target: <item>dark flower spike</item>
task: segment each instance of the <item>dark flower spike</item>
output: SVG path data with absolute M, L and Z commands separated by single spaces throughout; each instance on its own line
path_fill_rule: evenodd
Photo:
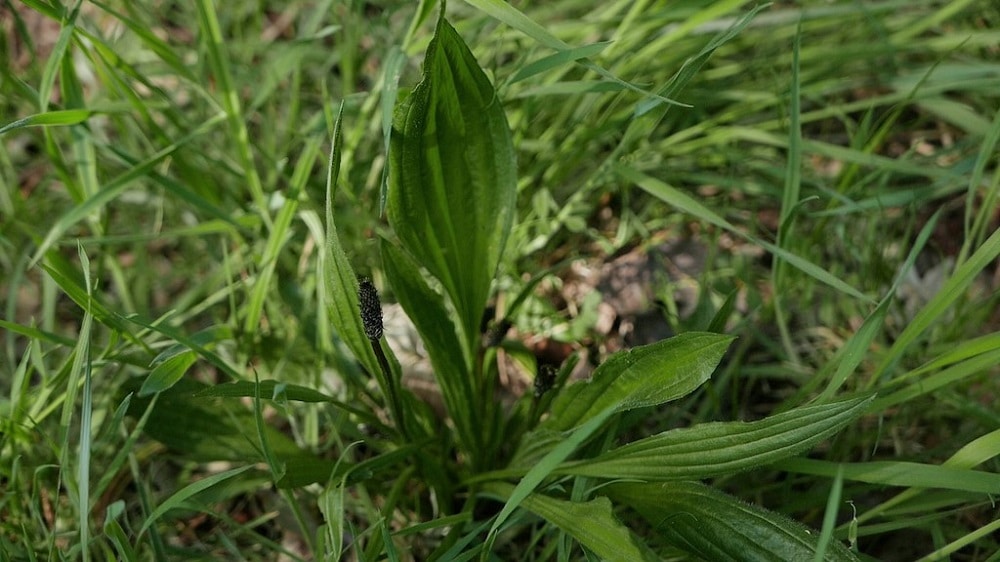
M 394 377 L 390 364 L 380 341 L 383 334 L 383 321 L 382 310 L 377 290 L 369 278 L 360 278 L 358 291 L 360 314 L 365 334 L 378 361 L 382 374 L 380 382 L 387 399 L 397 426 L 403 436 L 409 438 L 403 415 L 403 407 L 397 386 L 398 382 Z
M 377 290 L 371 280 L 367 278 L 360 279 L 358 292 L 360 307 L 360 313 L 366 337 L 372 341 L 377 341 L 383 336 L 383 319 L 381 306 Z
M 534 387 L 535 397 L 539 398 L 549 390 L 551 389 L 555 382 L 557 373 L 557 369 L 551 365 L 546 364 L 539 368 L 534 381 Z
M 485 343 L 486 347 L 494 347 L 499 346 L 512 326 L 512 322 L 506 318 L 505 318 L 492 326 L 488 331 Z

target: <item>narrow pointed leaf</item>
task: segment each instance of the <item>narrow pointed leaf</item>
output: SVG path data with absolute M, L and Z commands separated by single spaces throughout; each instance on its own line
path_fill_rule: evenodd
M 560 473 L 607 478 L 626 478 L 656 481 L 695 479 L 725 474 L 757 467 L 801 453 L 838 431 L 863 413 L 874 397 L 864 396 L 850 398 L 831 403 L 802 407 L 754 422 L 725 422 L 700 424 L 691 428 L 672 430 L 631 443 L 593 459 L 567 463 L 556 472 Z
M 628 504 L 654 526 L 655 533 L 672 545 L 705 560 L 778 562 L 814 560 L 819 534 L 784 516 L 746 503 L 702 484 L 693 482 L 671 482 L 667 483 L 621 483 L 609 485 L 606 489 L 613 499 Z M 858 558 L 838 541 L 828 544 L 822 560 L 831 561 L 854 561 Z
M 390 176 L 387 206 L 388 218 L 405 249 L 441 282 L 457 310 L 467 343 L 474 340 L 494 275 L 512 223 L 516 191 L 515 156 L 508 124 L 495 90 L 456 31 L 442 17 L 426 54 L 422 80 L 396 110 L 389 154 Z
M 381 374 L 376 357 L 365 335 L 360 314 L 358 295 L 358 282 L 353 269 L 340 242 L 333 216 L 333 202 L 340 169 L 342 141 L 342 128 L 343 106 L 341 106 L 335 125 L 328 165 L 325 217 L 326 221 L 326 236 L 325 251 L 327 256 L 320 276 L 328 296 L 327 303 L 329 316 L 339 336 L 367 371 L 377 376 Z
M 38 126 L 65 126 L 78 124 L 87 120 L 96 111 L 89 109 L 68 109 L 36 114 L 17 120 L 0 127 L 0 135 L 22 128 Z
M 140 529 L 138 535 L 141 536 L 149 527 L 170 510 L 181 507 L 188 499 L 228 479 L 236 476 L 254 467 L 244 466 L 229 470 L 225 472 L 208 476 L 189 485 L 176 492 L 169 498 L 157 507 L 147 518 Z
M 147 396 L 167 389 L 180 380 L 197 359 L 197 355 L 192 351 L 186 351 L 167 359 L 154 367 L 144 382 L 138 394 L 140 396 Z

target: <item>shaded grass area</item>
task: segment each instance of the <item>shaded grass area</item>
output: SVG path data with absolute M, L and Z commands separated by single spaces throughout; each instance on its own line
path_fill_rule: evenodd
M 330 328 L 322 281 L 326 160 L 337 107 L 343 101 L 344 147 L 334 212 L 341 241 L 355 270 L 381 280 L 377 246 L 387 126 L 397 89 L 412 86 L 431 28 L 411 2 L 334 2 L 233 6 L 86 3 L 76 11 L 29 2 L 3 7 L 6 63 L 0 67 L 3 125 L 30 119 L 4 131 L 0 162 L 2 333 L 0 473 L 4 482 L 0 549 L 15 559 L 82 556 L 81 545 L 123 557 L 305 558 L 330 547 L 316 527 L 341 509 L 344 537 L 360 560 L 398 551 L 422 560 L 463 517 L 409 481 L 404 455 L 385 457 L 384 421 L 359 406 L 379 404 L 374 388 Z M 820 528 L 831 489 L 843 485 L 831 533 L 877 559 L 908 559 L 948 554 L 962 560 L 995 560 L 997 517 L 989 497 L 940 467 L 997 473 L 998 236 L 997 165 L 1000 10 L 990 2 L 779 3 L 763 8 L 728 42 L 717 41 L 754 6 L 746 2 L 563 2 L 518 4 L 538 29 L 488 14 L 489 1 L 450 4 L 451 19 L 497 85 L 519 152 L 519 211 L 499 285 L 512 295 L 546 266 L 556 287 L 568 260 L 597 260 L 662 237 L 692 237 L 711 248 L 699 280 L 701 315 L 668 318 L 676 330 L 703 329 L 733 294 L 727 331 L 740 339 L 713 381 L 675 407 L 622 417 L 634 436 L 701 421 L 747 419 L 790 408 L 817 394 L 853 390 L 880 392 L 869 415 L 805 458 L 715 482 L 736 495 Z M 293 385 L 284 392 L 176 403 L 159 419 L 142 385 L 214 385 L 256 379 Z M 373 462 L 342 497 L 331 487 L 273 488 L 283 469 L 262 462 L 261 441 L 308 466 L 322 484 L 342 461 Z M 581 551 L 552 528 L 519 515 L 526 526 L 497 543 L 498 556 L 528 560 L 581 559 Z M 569 315 L 538 296 L 517 324 L 525 331 L 548 326 L 555 340 Z M 629 512 L 621 512 L 626 526 L 656 534 Z M 553 38 L 579 50 L 553 55 Z

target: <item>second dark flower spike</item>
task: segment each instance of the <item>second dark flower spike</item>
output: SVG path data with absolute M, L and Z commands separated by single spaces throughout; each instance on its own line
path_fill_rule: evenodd
M 377 341 L 383 336 L 383 319 L 381 306 L 377 290 L 371 280 L 367 278 L 360 279 L 358 293 L 359 297 L 360 313 L 366 337 L 372 341 Z

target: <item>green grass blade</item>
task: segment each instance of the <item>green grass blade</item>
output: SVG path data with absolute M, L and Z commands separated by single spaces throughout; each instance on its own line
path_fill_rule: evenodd
M 48 59 L 41 78 L 41 82 L 38 92 L 37 104 L 42 112 L 46 111 L 50 102 L 57 76 L 69 51 L 69 44 L 76 30 L 76 22 L 83 0 L 78 0 L 68 14 L 64 13 L 59 15 L 66 17 L 60 22 L 62 26 L 58 38 Z
M 842 471 L 838 471 L 838 473 L 834 480 L 827 502 L 822 527 L 815 554 L 813 558 L 813 562 L 822 562 L 833 538 L 833 533 L 841 503 L 841 499 L 843 490 L 843 476 Z
M 776 245 L 745 233 L 688 195 L 661 181 L 641 173 L 627 166 L 617 164 L 612 167 L 620 176 L 634 183 L 652 195 L 672 206 L 699 219 L 719 227 L 762 247 L 781 259 L 817 280 L 861 301 L 871 303 L 872 299 L 820 267 L 801 257 L 791 253 Z
M 46 126 L 62 126 L 75 125 L 84 122 L 97 112 L 91 109 L 69 109 L 53 111 L 32 115 L 9 123 L 0 128 L 0 135 L 17 130 L 31 127 Z
M 50 230 L 34 254 L 31 263 L 35 263 L 65 234 L 68 229 L 91 214 L 102 208 L 122 193 L 137 180 L 151 173 L 154 168 L 188 142 L 210 131 L 220 121 L 222 116 L 218 116 L 207 121 L 193 131 L 162 149 L 127 171 L 108 182 L 95 193 L 66 213 L 62 214 Z
M 225 41 L 222 35 L 213 0 L 198 0 L 196 3 L 199 22 L 210 67 L 218 85 L 229 126 L 240 158 L 246 182 L 257 212 L 268 226 L 271 227 L 271 218 L 267 211 L 268 207 L 261 181 L 255 165 L 249 136 L 238 95 L 234 87 L 225 50 Z
M 165 514 L 172 509 L 178 508 L 185 504 L 189 499 L 200 493 L 239 475 L 254 467 L 244 466 L 206 477 L 184 487 L 173 494 L 156 508 L 146 519 L 136 535 L 142 536 L 148 528 L 159 520 Z
M 997 259 L 1000 254 L 1000 229 L 998 229 L 972 254 L 966 262 L 957 267 L 953 274 L 934 296 L 916 315 L 897 338 L 882 360 L 870 382 L 870 386 L 878 382 L 897 362 L 905 351 L 963 295 L 977 275 Z
M 966 534 L 961 538 L 941 547 L 921 558 L 916 562 L 931 562 L 945 559 L 967 547 L 973 546 L 985 540 L 1000 529 L 1000 519 L 997 519 L 977 529 Z M 1000 552 L 996 552 L 989 560 L 996 560 Z
M 557 51 L 566 51 L 572 49 L 569 45 L 553 35 L 542 26 L 509 4 L 501 0 L 465 0 L 470 4 L 498 20 L 519 31 L 546 46 Z M 689 106 L 648 90 L 619 78 L 607 70 L 586 59 L 579 59 L 584 67 L 596 73 L 602 77 L 623 87 L 657 100 L 662 103 L 687 107 Z
M 380 95 L 381 107 L 380 115 L 382 124 L 383 146 L 383 154 L 389 154 L 390 150 L 393 122 L 393 115 L 398 95 L 400 76 L 406 62 L 406 54 L 399 48 L 394 46 L 387 57 L 382 77 L 382 90 Z M 379 201 L 379 216 L 384 214 L 387 201 L 389 181 L 389 165 L 383 165 Z
M 238 397 L 251 398 L 259 394 L 262 399 L 280 401 L 291 401 L 307 403 L 328 403 L 357 417 L 380 431 L 388 431 L 387 427 L 382 423 L 374 413 L 343 402 L 309 387 L 273 380 L 261 380 L 257 382 L 246 380 L 242 380 L 229 383 L 210 386 L 196 393 L 196 397 L 209 397 L 232 398 Z
M 833 362 L 836 366 L 836 370 L 820 397 L 821 401 L 831 399 L 865 358 L 871 345 L 883 330 L 884 321 L 898 288 L 912 268 L 938 223 L 940 210 L 928 220 L 918 235 L 891 287 L 872 313 L 867 316 L 860 327 L 842 348 Z
M 86 311 L 79 339 L 80 345 L 77 349 L 76 359 L 73 366 L 74 370 L 82 369 L 82 373 L 71 373 L 68 386 L 75 390 L 77 378 L 82 375 L 83 381 L 80 426 L 79 455 L 77 459 L 77 482 L 78 490 L 77 505 L 79 520 L 79 531 L 82 559 L 87 562 L 90 558 L 90 475 L 93 438 L 91 434 L 93 413 L 92 359 L 90 349 L 90 341 L 93 316 Z M 93 295 L 97 279 L 92 279 L 89 259 L 81 246 L 77 246 L 88 297 Z M 65 409 L 75 408 L 75 400 L 71 398 L 76 392 L 72 392 L 64 404 Z M 68 423 L 69 419 L 64 408 L 63 415 L 63 423 Z M 73 450 L 66 441 L 64 452 Z
M 567 63 L 595 56 L 599 54 L 611 44 L 606 41 L 578 47 L 565 49 L 537 60 L 522 67 L 509 79 L 508 83 L 512 84 L 552 69 Z
M 293 172 L 287 195 L 270 231 L 265 249 L 260 261 L 260 266 L 247 305 L 244 332 L 254 334 L 260 330 L 260 323 L 266 299 L 271 289 L 279 254 L 290 238 L 291 224 L 299 205 L 299 198 L 304 188 L 319 152 L 322 141 L 321 137 L 313 136 L 308 139 Z
M 239 380 L 243 378 L 239 371 L 223 358 L 208 347 L 210 343 L 231 337 L 231 331 L 226 327 L 219 327 L 214 330 L 207 330 L 191 336 L 181 329 L 170 326 L 164 322 L 151 320 L 141 315 L 134 314 L 124 318 L 129 322 L 165 336 L 171 340 L 192 350 L 232 379 Z M 202 334 L 212 334 L 208 340 L 202 339 Z
M 927 377 L 914 377 L 910 375 L 904 375 L 908 383 L 904 388 L 878 399 L 875 405 L 880 411 L 931 393 L 954 384 L 960 381 L 983 375 L 989 372 L 991 368 L 1000 363 L 1000 348 L 993 351 L 981 354 L 943 369 Z M 915 379 L 911 383 L 908 379 Z
M 143 397 L 168 389 L 181 379 L 188 370 L 197 360 L 197 355 L 192 351 L 187 351 L 166 360 L 155 366 L 146 379 L 138 392 L 138 396 Z
M 715 37 L 696 54 L 692 57 L 686 60 L 677 72 L 661 89 L 659 93 L 664 96 L 672 99 L 679 95 L 680 91 L 692 81 L 702 68 L 719 48 L 736 37 L 755 17 L 759 12 L 767 8 L 771 4 L 760 4 L 751 10 L 732 25 L 729 29 Z M 659 99 L 651 98 L 640 101 L 636 106 L 633 115 L 637 118 L 642 116 L 659 106 L 663 105 Z M 626 133 L 626 137 L 635 137 L 640 130 L 647 130 L 648 125 L 641 125 L 637 122 L 633 122 Z M 680 31 L 687 27 L 686 23 L 676 27 L 676 31 Z M 718 3 L 706 10 L 713 10 L 717 6 L 723 6 L 722 2 Z M 728 10 L 728 6 L 723 7 Z
M 801 197 L 802 133 L 801 126 L 800 69 L 801 25 L 797 30 L 793 45 L 789 118 L 789 135 L 784 186 L 782 194 L 776 245 L 790 253 L 790 239 Z M 786 292 L 785 279 L 786 262 L 776 259 L 772 268 L 772 281 L 774 293 L 772 299 L 775 317 L 786 356 L 792 362 L 799 363 L 800 359 L 792 340 L 788 325 L 788 319 L 783 303 L 783 296 Z
M 900 461 L 877 461 L 862 463 L 836 463 L 804 458 L 796 458 L 783 461 L 776 467 L 789 472 L 834 477 L 842 465 L 845 479 L 886 486 L 895 486 L 948 489 L 983 494 L 995 494 L 1000 487 L 1000 474 L 989 472 Z
M 979 210 L 969 227 L 971 207 L 976 198 L 976 194 L 983 182 L 983 177 L 989 164 L 995 161 L 997 144 L 1000 143 L 1000 109 L 998 109 L 986 134 L 976 159 L 975 165 L 970 175 L 966 209 L 966 237 L 957 260 L 959 264 L 964 262 L 972 247 L 980 241 L 986 230 L 997 206 L 1000 198 L 1000 170 L 994 171 L 992 184 L 983 197 Z

